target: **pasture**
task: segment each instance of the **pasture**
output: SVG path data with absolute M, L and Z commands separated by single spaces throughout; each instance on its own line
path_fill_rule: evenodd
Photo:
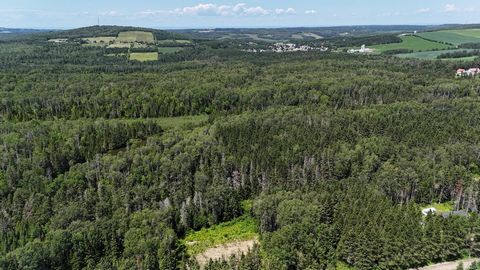
M 144 52 L 140 53 L 130 53 L 129 60 L 134 61 L 146 62 L 147 61 L 157 61 L 158 59 L 158 53 L 156 52 Z
M 415 52 L 423 51 L 442 50 L 448 49 L 452 47 L 448 45 L 437 42 L 429 41 L 419 37 L 415 36 L 401 36 L 402 42 L 398 43 L 382 44 L 369 47 L 376 50 L 376 51 L 383 52 L 391 50 L 395 50 L 404 49 L 411 50 Z
M 418 52 L 410 53 L 398 54 L 395 56 L 402 58 L 413 58 L 427 60 L 432 60 L 437 59 L 437 57 L 441 55 L 446 53 L 450 53 L 460 51 L 471 51 L 467 49 L 453 49 L 451 50 L 430 51 Z M 458 60 L 458 57 L 457 59 L 453 58 L 448 60 Z
M 455 45 L 460 45 L 466 43 L 480 43 L 480 29 L 461 29 L 457 30 L 447 30 L 431 32 L 425 32 L 417 34 L 418 36 L 432 40 L 440 42 L 449 43 Z
M 120 32 L 118 35 L 117 40 L 119 42 L 130 43 L 135 42 L 154 43 L 154 37 L 152 33 L 151 32 L 137 31 L 128 31 L 124 32 Z

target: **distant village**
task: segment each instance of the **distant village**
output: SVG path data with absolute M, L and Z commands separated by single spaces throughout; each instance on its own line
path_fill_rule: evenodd
M 291 52 L 296 52 L 319 51 L 326 52 L 330 48 L 324 46 L 318 47 L 313 47 L 305 45 L 299 45 L 292 43 L 275 43 L 267 49 L 247 49 L 242 51 L 254 53 L 261 52 L 274 52 L 278 53 Z
M 473 77 L 480 76 L 480 68 L 471 68 L 467 70 L 465 69 L 458 69 L 456 73 L 456 77 L 458 78 L 467 77 Z

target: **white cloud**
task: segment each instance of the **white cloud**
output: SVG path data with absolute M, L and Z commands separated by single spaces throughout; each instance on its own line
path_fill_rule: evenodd
M 457 10 L 457 8 L 455 4 L 446 4 L 444 7 L 444 11 L 447 12 L 453 12 Z
M 296 10 L 292 8 L 283 9 L 279 8 L 275 10 L 275 14 L 280 15 L 291 15 L 296 14 Z
M 164 12 L 159 12 L 161 11 L 147 13 L 143 12 L 143 14 L 148 15 L 155 15 L 161 13 L 167 13 L 179 15 L 185 15 L 208 16 L 236 16 L 234 15 L 242 16 L 240 15 L 255 16 L 268 15 L 270 12 L 262 7 L 260 6 L 249 6 L 244 3 L 240 3 L 233 6 L 227 5 L 220 5 L 209 3 L 204 4 L 199 4 L 195 6 L 192 6 L 174 9 L 175 10 Z
M 421 8 L 417 10 L 417 13 L 429 13 L 431 10 L 431 8 Z
M 315 10 L 307 10 L 306 9 L 305 14 L 315 14 L 318 12 Z

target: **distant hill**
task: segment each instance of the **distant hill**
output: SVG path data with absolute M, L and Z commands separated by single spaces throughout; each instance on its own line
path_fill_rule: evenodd
M 89 26 L 91 27 L 86 27 L 69 30 L 51 32 L 44 34 L 47 38 L 69 38 L 73 39 L 78 38 L 94 37 L 105 36 L 117 36 L 120 32 L 131 31 L 142 31 L 149 32 L 153 33 L 157 40 L 174 39 L 189 39 L 185 34 L 175 33 L 167 31 L 155 29 L 135 27 L 123 26 Z

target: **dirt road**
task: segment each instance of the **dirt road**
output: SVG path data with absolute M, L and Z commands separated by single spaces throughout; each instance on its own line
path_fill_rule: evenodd
M 254 246 L 254 244 L 258 243 L 258 239 L 255 238 L 250 240 L 242 241 L 235 242 L 222 245 L 211 248 L 200 254 L 195 257 L 202 268 L 210 259 L 217 260 L 222 258 L 226 258 L 228 259 L 231 255 L 236 254 L 240 254 L 245 253 Z
M 454 262 L 450 262 L 438 264 L 433 265 L 417 269 L 420 270 L 456 270 L 460 262 L 463 262 L 465 270 L 466 269 L 468 269 L 472 263 L 476 261 L 480 261 L 480 259 L 465 259 L 467 260 L 463 260 Z

